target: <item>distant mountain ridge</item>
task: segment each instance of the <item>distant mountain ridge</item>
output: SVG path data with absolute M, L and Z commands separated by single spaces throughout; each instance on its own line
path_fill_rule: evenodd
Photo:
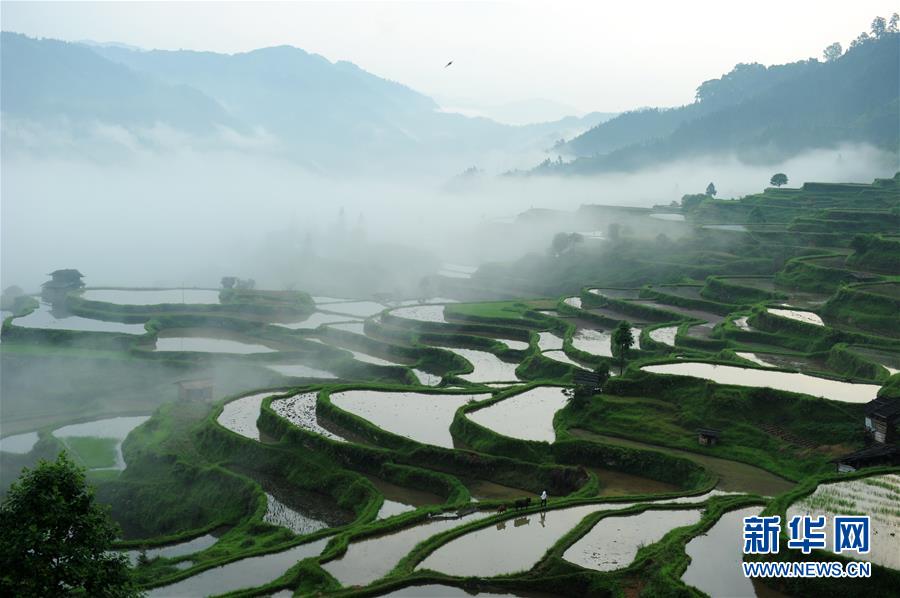
M 539 173 L 587 174 L 608 171 L 636 169 L 650 164 L 701 155 L 730 152 L 748 161 L 780 160 L 807 149 L 834 146 L 841 143 L 868 143 L 896 153 L 900 144 L 900 79 L 900 34 L 886 32 L 881 39 L 869 39 L 830 63 L 811 60 L 767 67 L 757 64 L 741 64 L 721 78 L 708 81 L 698 87 L 696 101 L 690 105 L 668 109 L 648 109 L 624 113 L 589 130 L 556 149 L 562 154 L 576 159 L 565 163 L 548 161 L 534 170 Z
M 159 124 L 215 141 L 215 136 L 229 131 L 265 145 L 272 152 L 318 170 L 341 172 L 351 169 L 401 168 L 408 171 L 436 166 L 449 175 L 478 162 L 478 156 L 548 148 L 559 138 L 587 129 L 605 117 L 597 114 L 526 126 L 509 126 L 489 120 L 442 112 L 434 100 L 402 84 L 381 78 L 345 61 L 333 63 L 322 57 L 291 46 L 272 47 L 236 54 L 188 51 L 146 51 L 115 44 L 83 44 L 30 38 L 20 34 L 2 32 L 2 108 L 5 121 L 19 119 L 42 126 L 88 128 L 95 123 L 121 127 L 143 140 L 143 129 Z M 15 142 L 12 127 L 4 127 L 4 142 Z M 87 135 L 81 129 L 73 137 Z

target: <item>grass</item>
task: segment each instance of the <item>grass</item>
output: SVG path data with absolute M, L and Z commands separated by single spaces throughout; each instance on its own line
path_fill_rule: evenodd
M 84 437 L 67 437 L 62 440 L 68 451 L 80 464 L 89 469 L 109 468 L 116 466 L 116 447 L 119 440 L 112 438 Z

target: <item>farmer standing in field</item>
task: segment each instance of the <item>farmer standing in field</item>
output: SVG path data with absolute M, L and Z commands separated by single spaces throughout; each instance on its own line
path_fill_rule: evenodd
M 546 507 L 548 499 L 548 494 L 546 490 L 545 488 L 540 495 L 541 501 L 541 507 L 544 508 Z

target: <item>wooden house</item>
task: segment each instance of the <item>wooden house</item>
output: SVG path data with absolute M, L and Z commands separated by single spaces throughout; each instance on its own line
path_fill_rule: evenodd
M 865 405 L 865 427 L 867 433 L 876 444 L 890 444 L 895 442 L 897 423 L 900 418 L 900 399 L 884 397 L 878 397 Z
M 52 303 L 63 302 L 70 291 L 81 289 L 85 286 L 82 280 L 83 276 L 77 269 L 61 269 L 50 273 L 52 279 L 42 284 L 42 298 L 45 302 Z
M 837 464 L 837 471 L 840 473 L 846 473 L 855 471 L 862 468 L 867 467 L 890 465 L 896 465 L 900 464 L 900 446 L 889 444 L 878 444 L 867 448 L 841 457 L 830 462 Z
M 719 441 L 721 434 L 719 430 L 708 428 L 697 428 L 698 439 L 698 443 L 703 446 L 715 446 Z

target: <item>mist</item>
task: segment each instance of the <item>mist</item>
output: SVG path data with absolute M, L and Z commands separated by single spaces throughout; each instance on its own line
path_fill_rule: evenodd
M 84 159 L 40 158 L 26 152 L 4 157 L 2 187 L 2 286 L 17 285 L 34 292 L 50 270 L 72 266 L 85 272 L 88 286 L 217 286 L 222 275 L 250 276 L 267 288 L 305 288 L 298 264 L 308 252 L 354 261 L 383 259 L 380 267 L 401 274 L 419 262 L 405 277 L 409 286 L 444 261 L 477 265 L 489 261 L 514 259 L 528 251 L 543 251 L 556 231 L 552 222 L 542 231 L 497 239 L 491 227 L 532 208 L 570 211 L 585 203 L 646 207 L 678 201 L 683 194 L 701 192 L 711 180 L 723 199 L 762 191 L 773 172 L 787 172 L 792 185 L 808 181 L 870 182 L 874 177 L 889 176 L 898 168 L 895 155 L 866 145 L 845 145 L 835 149 L 810 151 L 777 165 L 746 164 L 733 157 L 710 156 L 671 163 L 634 172 L 588 177 L 503 176 L 484 172 L 465 179 L 446 177 L 444 173 L 412 173 L 407 177 L 348 176 L 342 179 L 314 174 L 285 160 L 254 150 L 205 151 L 183 144 L 175 150 L 169 137 L 167 152 L 133 151 L 114 160 L 97 160 L 97 153 L 80 152 Z M 413 260 L 394 248 L 414 249 Z M 291 258 L 281 254 L 292 247 L 297 251 Z M 520 163 L 527 164 L 531 156 L 519 156 Z

